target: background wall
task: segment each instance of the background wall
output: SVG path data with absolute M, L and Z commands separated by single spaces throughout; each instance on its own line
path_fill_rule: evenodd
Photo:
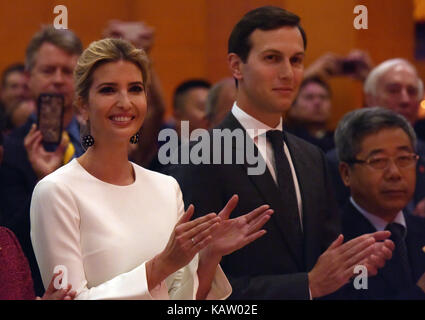
M 68 9 L 68 24 L 81 38 L 85 46 L 99 38 L 109 19 L 134 20 L 142 20 L 156 28 L 156 39 L 152 54 L 153 61 L 162 83 L 169 109 L 171 105 L 171 97 L 176 84 L 187 78 L 198 77 L 205 78 L 213 82 L 230 75 L 226 62 L 227 39 L 234 24 L 249 10 L 259 6 L 269 4 L 281 6 L 300 15 L 308 37 L 308 44 L 306 66 L 323 54 L 329 51 L 341 54 L 348 54 L 350 50 L 356 48 L 368 51 L 375 64 L 392 57 L 404 57 L 414 62 L 414 28 L 412 0 L 231 0 L 95 0 L 37 0 L 0 0 L 0 70 L 4 69 L 8 64 L 24 60 L 24 51 L 29 40 L 42 24 L 53 23 L 55 16 L 53 10 L 56 5 L 65 5 Z M 363 100 L 360 83 L 347 78 L 337 78 L 330 81 L 334 94 L 333 100 L 334 110 L 331 127 L 335 126 L 338 120 L 345 112 L 361 106 Z M 354 7 L 360 3 L 368 7 L 369 23 L 368 30 L 357 30 L 353 27 Z M 425 63 L 415 62 L 420 72 L 421 77 L 425 78 Z

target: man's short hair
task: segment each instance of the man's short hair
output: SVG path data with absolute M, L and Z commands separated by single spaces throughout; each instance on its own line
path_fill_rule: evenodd
M 55 29 L 52 25 L 43 27 L 40 31 L 36 33 L 30 41 L 28 46 L 26 50 L 26 57 L 25 64 L 26 70 L 31 71 L 34 66 L 37 53 L 42 45 L 47 42 L 52 44 L 70 54 L 76 55 L 80 55 L 83 50 L 83 46 L 79 38 L 71 30 L 65 29 Z
M 1 76 L 1 86 L 3 89 L 6 85 L 7 79 L 10 74 L 16 72 L 20 73 L 24 73 L 25 71 L 25 67 L 23 63 L 16 63 L 7 67 L 3 72 Z
M 247 13 L 235 26 L 232 31 L 228 41 L 228 53 L 236 53 L 245 64 L 252 46 L 250 39 L 250 35 L 257 29 L 264 30 L 274 30 L 285 26 L 296 27 L 300 30 L 303 39 L 304 49 L 306 49 L 307 42 L 306 35 L 300 24 L 300 18 L 296 15 L 279 7 L 271 6 L 263 6 Z
M 191 79 L 183 82 L 179 85 L 177 87 L 174 92 L 173 99 L 173 105 L 175 110 L 182 110 L 184 107 L 185 101 L 185 97 L 186 93 L 193 89 L 198 88 L 204 88 L 208 90 L 210 89 L 211 85 L 211 83 L 205 80 L 201 79 Z
M 416 68 L 408 61 L 404 59 L 400 58 L 396 58 L 394 59 L 390 59 L 383 62 L 371 70 L 366 79 L 364 85 L 364 93 L 371 95 L 376 98 L 377 94 L 377 90 L 379 79 L 388 71 L 400 64 L 404 65 L 412 69 L 412 70 L 417 76 L 418 82 L 418 99 L 422 99 L 423 95 L 423 82 L 417 74 Z
M 369 135 L 378 132 L 383 129 L 392 128 L 401 128 L 408 136 L 413 146 L 416 150 L 416 135 L 410 123 L 402 116 L 388 109 L 380 107 L 374 107 L 370 108 L 364 108 L 353 111 L 346 114 L 339 123 L 335 132 L 334 138 L 339 161 L 352 164 L 352 162 L 361 151 L 361 144 L 364 138 Z

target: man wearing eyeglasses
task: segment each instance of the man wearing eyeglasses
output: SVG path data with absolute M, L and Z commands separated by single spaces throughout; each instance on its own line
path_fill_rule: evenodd
M 376 107 L 357 110 L 349 113 L 340 121 L 335 133 L 335 139 L 339 162 L 339 169 L 342 180 L 346 186 L 350 188 L 350 200 L 342 211 L 343 233 L 347 240 L 363 234 L 387 229 L 392 232 L 391 238 L 396 246 L 392 258 L 380 271 L 377 276 L 368 279 L 367 289 L 356 290 L 351 282 L 339 291 L 343 298 L 366 299 L 425 299 L 425 219 L 408 214 L 403 209 L 411 199 L 415 191 L 416 173 L 415 169 L 419 156 L 415 153 L 416 137 L 414 130 L 405 118 L 387 109 Z

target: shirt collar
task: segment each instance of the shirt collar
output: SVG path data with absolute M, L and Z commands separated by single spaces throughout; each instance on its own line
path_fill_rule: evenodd
M 251 139 L 253 139 L 262 134 L 266 134 L 264 133 L 271 130 L 277 130 L 282 131 L 283 129 L 282 120 L 282 116 L 278 125 L 274 128 L 271 127 L 263 123 L 250 115 L 240 108 L 235 101 L 231 111 L 235 118 L 240 122 L 242 126 L 247 132 Z
M 373 214 L 368 212 L 364 209 L 358 205 L 352 197 L 350 197 L 350 201 L 355 208 L 374 226 L 377 231 L 384 231 L 389 223 L 383 219 Z M 407 229 L 406 225 L 406 221 L 401 210 L 400 212 L 398 212 L 395 218 L 392 222 L 397 223 L 401 225 L 405 228 Z

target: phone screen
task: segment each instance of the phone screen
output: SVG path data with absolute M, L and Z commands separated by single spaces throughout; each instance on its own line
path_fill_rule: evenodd
M 38 129 L 41 131 L 43 139 L 43 144 L 54 145 L 58 145 L 61 140 L 63 125 L 63 117 L 64 99 L 63 95 L 57 94 L 41 94 L 38 99 Z

